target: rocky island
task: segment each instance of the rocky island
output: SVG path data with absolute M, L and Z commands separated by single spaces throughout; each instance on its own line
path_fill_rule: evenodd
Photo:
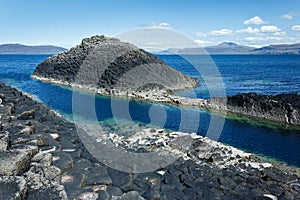
M 196 80 L 183 74 L 167 65 L 159 58 L 151 54 L 128 43 L 125 43 L 115 38 L 109 38 L 102 35 L 83 39 L 80 44 L 69 50 L 47 59 L 39 65 L 37 67 L 32 76 L 34 78 L 45 81 L 62 84 L 103 94 L 121 94 L 126 95 L 138 92 L 156 89 L 160 91 L 170 91 L 181 90 L 195 87 L 197 84 Z

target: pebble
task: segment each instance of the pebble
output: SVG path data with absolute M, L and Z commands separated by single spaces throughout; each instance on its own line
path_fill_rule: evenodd
M 98 198 L 98 194 L 94 192 L 88 192 L 84 193 L 78 196 L 75 200 L 97 200 Z
M 50 136 L 55 140 L 57 140 L 59 138 L 59 134 L 55 133 L 50 134 Z
M 112 196 L 111 200 L 143 200 L 145 199 L 141 196 L 140 195 L 137 191 L 131 191 L 129 192 L 128 192 L 124 194 L 121 196 Z
M 63 152 L 75 152 L 77 150 L 75 149 L 62 149 Z
M 269 199 L 273 200 L 277 200 L 279 199 L 275 196 L 270 194 L 264 194 L 263 196 L 268 198 Z
M 162 176 L 165 174 L 165 171 L 157 171 L 156 173 Z
M 61 178 L 61 182 L 62 184 L 72 182 L 74 180 L 73 176 L 67 175 L 63 175 Z

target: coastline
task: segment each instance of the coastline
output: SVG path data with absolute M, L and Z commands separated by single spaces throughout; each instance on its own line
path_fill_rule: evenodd
M 281 198 L 292 196 L 296 199 L 300 197 L 298 190 L 300 179 L 295 170 L 290 167 L 275 163 L 271 163 L 255 156 L 232 147 L 196 135 L 168 131 L 160 129 L 149 129 L 145 128 L 126 139 L 114 134 L 107 136 L 111 141 L 125 149 L 138 152 L 137 146 L 145 151 L 155 151 L 159 149 L 174 151 L 180 157 L 174 163 L 153 172 L 138 174 L 121 172 L 104 165 L 98 161 L 87 151 L 77 135 L 75 125 L 58 116 L 46 106 L 33 100 L 26 95 L 10 87 L 0 84 L 0 92 L 3 102 L 0 108 L 2 132 L 7 137 L 1 137 L 1 162 L 0 190 L 3 184 L 18 185 L 16 194 L 23 198 L 47 196 L 56 197 L 60 199 L 95 199 L 102 195 L 109 197 L 130 198 L 134 196 L 147 199 L 160 198 L 172 198 L 175 189 L 181 198 L 191 198 L 200 197 L 207 199 L 225 197 L 250 199 L 269 196 Z M 271 184 L 276 188 L 276 192 L 267 186 Z M 187 139 L 192 142 L 190 146 L 185 146 Z M 167 144 L 162 141 L 176 141 Z M 205 182 L 196 182 L 201 180 Z
M 195 107 L 203 109 L 215 114 L 219 114 L 229 119 L 247 122 L 248 120 L 252 121 L 256 124 L 266 127 L 273 127 L 290 130 L 300 130 L 300 124 L 289 124 L 284 121 L 269 119 L 262 116 L 255 116 L 239 112 L 234 111 L 227 108 L 226 101 L 227 103 L 226 97 L 220 98 L 222 102 L 221 103 L 215 102 L 210 101 L 215 98 L 207 99 L 194 98 L 182 97 L 173 95 L 165 91 L 133 92 L 123 92 L 118 90 L 114 90 L 108 91 L 105 88 L 101 89 L 93 87 L 71 83 L 50 78 L 46 78 L 35 75 L 31 75 L 31 78 L 41 81 L 56 84 L 65 86 L 71 88 L 73 88 L 87 92 L 107 96 L 113 96 L 118 97 L 131 98 L 135 100 L 138 100 L 155 103 L 159 103 L 176 106 L 183 107 Z

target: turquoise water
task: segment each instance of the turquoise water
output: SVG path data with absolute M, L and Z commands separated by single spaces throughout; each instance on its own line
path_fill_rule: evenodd
M 95 96 L 82 92 L 76 92 L 78 98 L 74 105 L 79 107 L 83 105 L 83 109 L 78 109 L 76 114 L 80 115 L 83 119 L 94 119 L 87 108 L 86 102 L 96 102 L 92 108 L 96 113 L 98 120 L 103 121 L 111 121 L 112 118 L 124 119 L 146 124 L 151 124 L 174 130 L 178 130 L 188 132 L 196 132 L 200 135 L 205 136 L 209 127 L 212 117 L 221 121 L 225 118 L 221 116 L 217 116 L 203 110 L 187 108 L 182 109 L 177 107 L 165 105 L 141 102 L 119 98 L 112 98 L 99 95 Z M 213 58 L 224 79 L 226 91 L 228 95 L 244 92 L 275 93 L 300 92 L 300 61 L 299 56 L 214 56 Z M 272 129 L 249 124 L 234 120 L 225 119 L 224 127 L 218 140 L 225 143 L 247 151 L 268 157 L 300 167 L 300 133 L 295 131 Z M 59 112 L 63 115 L 72 118 L 72 96 L 73 92 L 67 88 L 31 79 L 30 76 L 37 65 L 50 55 L 0 55 L 0 81 L 31 94 L 37 99 Z M 161 56 L 169 65 L 197 78 L 201 81 L 195 70 L 184 60 L 176 56 Z M 195 90 L 198 97 L 209 97 L 208 92 L 205 88 L 205 82 L 201 86 Z M 201 57 L 193 56 L 193 58 L 201 64 Z M 190 92 L 185 92 L 181 94 L 188 96 Z M 210 127 L 214 132 L 214 126 Z M 125 114 L 128 110 L 129 116 Z

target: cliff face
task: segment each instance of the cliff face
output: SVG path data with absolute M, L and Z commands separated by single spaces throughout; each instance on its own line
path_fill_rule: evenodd
M 136 91 L 148 89 L 153 87 L 166 90 L 180 90 L 193 87 L 197 84 L 195 80 L 179 72 L 165 64 L 161 59 L 149 53 L 130 44 L 122 42 L 115 38 L 109 38 L 102 36 L 95 36 L 83 39 L 81 43 L 69 50 L 47 59 L 39 65 L 37 67 L 33 74 L 34 78 L 52 82 L 57 81 L 66 85 L 76 84 L 87 88 L 106 89 L 114 89 L 122 91 Z
M 250 93 L 246 94 L 240 94 L 225 98 L 212 98 L 208 100 L 208 104 L 209 104 L 211 108 L 220 110 L 229 111 L 233 113 L 240 114 L 252 117 L 264 119 L 290 125 L 300 125 L 300 96 L 296 94 L 291 94 L 269 95 L 262 95 L 254 93 Z

